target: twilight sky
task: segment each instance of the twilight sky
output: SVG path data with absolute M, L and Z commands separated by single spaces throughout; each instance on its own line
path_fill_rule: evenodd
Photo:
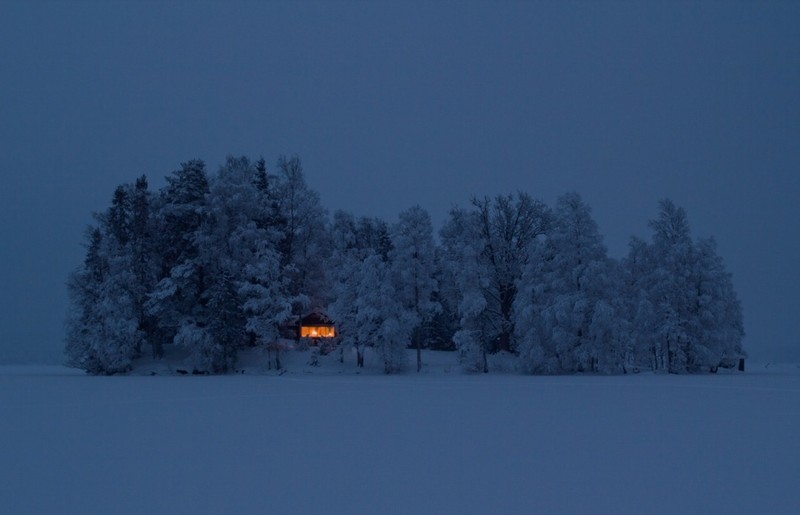
M 655 216 L 659 198 L 669 197 L 687 210 L 694 236 L 715 236 L 744 306 L 747 350 L 760 359 L 800 358 L 800 2 L 568 2 L 564 1 L 526 2 L 22 2 L 0 2 L 0 362 L 60 361 L 67 275 L 83 260 L 83 231 L 93 211 L 106 209 L 115 186 L 146 173 L 156 190 L 181 162 L 199 156 L 215 171 L 227 154 L 261 156 L 273 164 L 279 154 L 300 154 L 309 184 L 321 193 L 326 207 L 394 220 L 400 211 L 417 203 L 431 211 L 437 231 L 452 204 L 466 205 L 471 195 L 493 195 L 523 190 L 551 204 L 565 191 L 577 190 L 591 206 L 613 257 L 624 256 L 630 236 L 651 237 L 646 222 Z

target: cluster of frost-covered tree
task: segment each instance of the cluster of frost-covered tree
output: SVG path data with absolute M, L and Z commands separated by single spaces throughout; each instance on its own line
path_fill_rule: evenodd
M 558 374 L 579 372 L 620 373 L 638 369 L 662 370 L 674 373 L 707 371 L 730 365 L 742 355 L 743 328 L 741 307 L 713 240 L 692 241 L 685 213 L 668 200 L 661 201 L 658 217 L 650 223 L 654 233 L 652 243 L 633 238 L 628 256 L 622 262 L 609 258 L 590 209 L 575 192 L 561 196 L 553 210 L 523 194 L 473 201 L 471 210 L 454 209 L 442 232 L 442 252 L 451 301 L 461 321 L 454 338 L 461 352 L 464 365 L 475 371 L 488 371 L 488 354 L 506 350 L 514 355 L 521 370 L 539 374 Z
M 377 348 L 387 374 L 405 369 L 406 349 L 410 343 L 416 347 L 416 371 L 422 368 L 421 350 L 424 343 L 425 327 L 441 307 L 435 298 L 437 287 L 435 276 L 435 248 L 430 215 L 417 205 L 401 213 L 398 222 L 390 228 L 384 221 L 362 218 L 357 221 L 351 214 L 339 211 L 335 213 L 332 228 L 333 253 L 328 263 L 332 284 L 330 311 L 336 322 L 344 344 L 356 349 L 358 365 L 363 367 L 364 351 L 367 346 Z
M 317 195 L 305 184 L 297 158 L 279 160 L 277 175 L 268 174 L 263 160 L 253 164 L 247 158 L 229 158 L 214 176 L 209 177 L 201 160 L 191 160 L 167 178 L 167 185 L 158 193 L 151 192 L 143 176 L 133 185 L 118 186 L 107 211 L 96 215 L 97 225 L 89 229 L 87 256 L 83 265 L 69 278 L 71 308 L 67 321 L 66 349 L 69 362 L 92 373 L 114 373 L 129 370 L 133 361 L 149 348 L 155 358 L 163 355 L 164 344 L 177 344 L 188 349 L 190 366 L 200 371 L 219 373 L 232 369 L 238 349 L 244 344 L 275 340 L 278 328 L 323 290 L 314 281 L 322 266 L 308 266 L 308 255 L 326 246 L 324 213 Z
M 387 374 L 407 369 L 408 348 L 415 349 L 414 370 L 422 370 L 424 348 L 455 348 L 465 370 L 489 372 L 491 356 L 502 353 L 522 371 L 532 373 L 620 373 L 640 369 L 686 372 L 708 371 L 731 363 L 742 354 L 743 318 L 730 278 L 711 240 L 692 240 L 684 211 L 665 200 L 652 224 L 652 242 L 632 239 L 629 255 L 620 261 L 609 258 L 588 206 L 574 192 L 561 197 L 553 209 L 525 194 L 473 199 L 469 207 L 452 209 L 436 244 L 430 215 L 418 205 L 405 211 L 392 223 L 338 210 L 330 219 L 317 193 L 306 184 L 299 158 L 279 158 L 273 175 L 262 160 L 229 157 L 216 173 L 209 176 L 202 161 L 192 159 L 167 178 L 167 185 L 158 192 L 150 191 L 145 177 L 115 189 L 110 206 L 86 232 L 86 260 L 69 278 L 70 308 L 67 319 L 66 352 L 70 364 L 94 374 L 126 373 L 143 353 L 162 358 L 165 344 L 184 348 L 188 367 L 200 372 L 223 373 L 234 368 L 239 350 L 250 345 L 280 350 L 281 332 L 312 310 L 323 309 L 336 321 L 339 359 L 351 354 L 362 367 L 368 347 L 374 351 Z

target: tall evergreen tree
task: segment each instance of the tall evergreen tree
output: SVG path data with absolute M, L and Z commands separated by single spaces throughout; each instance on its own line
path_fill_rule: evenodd
M 129 247 L 120 240 L 129 241 L 129 235 L 127 226 L 128 214 L 127 196 L 122 188 L 118 188 L 107 212 L 96 216 L 100 226 L 87 231 L 87 255 L 82 267 L 71 274 L 68 284 L 71 305 L 68 313 L 65 351 L 68 363 L 92 374 L 113 374 L 128 371 L 140 345 L 142 335 L 139 330 L 132 285 L 136 284 L 131 268 Z
M 197 257 L 197 246 L 193 240 L 195 232 L 201 225 L 205 216 L 206 197 L 209 191 L 209 183 L 205 168 L 205 163 L 201 160 L 195 159 L 181 164 L 181 168 L 167 178 L 168 186 L 162 192 L 163 199 L 159 212 L 161 218 L 159 232 L 164 238 L 162 245 L 163 255 L 162 275 L 168 275 L 170 268 Z
M 151 206 L 153 202 L 153 194 L 149 191 L 147 178 L 143 175 L 136 180 L 132 193 L 131 206 L 132 214 L 130 232 L 131 236 L 130 247 L 131 269 L 133 273 L 133 282 L 131 289 L 139 327 L 143 337 L 139 343 L 150 342 L 153 358 L 163 357 L 163 346 L 156 329 L 156 321 L 148 315 L 146 306 L 149 292 L 153 290 L 158 279 L 159 267 L 154 230 Z M 142 352 L 141 348 L 137 348 L 137 355 Z
M 206 370 L 217 372 L 230 370 L 235 361 L 238 349 L 247 341 L 245 335 L 249 332 L 257 342 L 269 344 L 275 341 L 279 324 L 283 321 L 279 316 L 280 306 L 289 304 L 284 292 L 283 282 L 279 276 L 276 245 L 280 234 L 264 222 L 271 207 L 265 203 L 265 192 L 258 187 L 258 171 L 247 158 L 230 156 L 211 180 L 206 209 L 207 214 L 195 237 L 199 250 L 197 262 L 203 271 L 207 288 L 203 296 L 203 309 L 196 309 L 194 320 L 206 329 L 217 352 L 200 354 L 204 358 L 213 360 L 203 364 Z
M 156 246 L 160 264 L 159 280 L 150 293 L 146 305 L 147 315 L 157 321 L 154 332 L 157 343 L 152 344 L 160 351 L 161 343 L 174 342 L 180 333 L 182 342 L 197 340 L 196 334 L 188 335 L 195 328 L 205 328 L 201 318 L 207 302 L 207 271 L 199 257 L 198 234 L 208 215 L 207 206 L 207 196 L 209 192 L 209 184 L 203 160 L 192 160 L 182 164 L 180 169 L 167 178 L 167 188 L 163 190 L 154 214 L 154 225 L 158 235 Z
M 131 238 L 131 228 L 133 215 L 131 201 L 128 190 L 124 185 L 120 185 L 115 190 L 111 206 L 108 211 L 105 220 L 107 226 L 107 230 L 116 240 L 120 246 L 125 246 Z

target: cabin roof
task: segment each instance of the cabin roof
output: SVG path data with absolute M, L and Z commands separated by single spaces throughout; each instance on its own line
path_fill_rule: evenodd
M 300 318 L 300 326 L 324 326 L 328 325 L 330 326 L 334 325 L 334 322 L 327 314 L 320 310 L 316 310 Z

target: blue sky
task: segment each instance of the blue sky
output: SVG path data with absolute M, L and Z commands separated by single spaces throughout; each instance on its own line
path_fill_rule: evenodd
M 646 222 L 655 215 L 659 198 L 669 197 L 687 210 L 694 236 L 715 236 L 745 308 L 746 346 L 753 355 L 771 358 L 789 353 L 800 360 L 797 312 L 800 287 L 800 36 L 800 3 L 788 2 L 5 2 L 0 5 L 0 236 L 0 361 L 59 360 L 68 274 L 83 259 L 82 234 L 94 211 L 106 208 L 115 186 L 146 173 L 155 189 L 183 161 L 199 156 L 214 170 L 228 154 L 262 156 L 273 163 L 279 154 L 300 154 L 310 185 L 320 192 L 326 207 L 393 220 L 401 210 L 418 203 L 430 211 L 438 227 L 453 204 L 465 204 L 471 195 L 492 195 L 522 190 L 549 203 L 566 191 L 577 190 L 590 203 L 613 257 L 624 256 L 630 236 L 650 237 Z

